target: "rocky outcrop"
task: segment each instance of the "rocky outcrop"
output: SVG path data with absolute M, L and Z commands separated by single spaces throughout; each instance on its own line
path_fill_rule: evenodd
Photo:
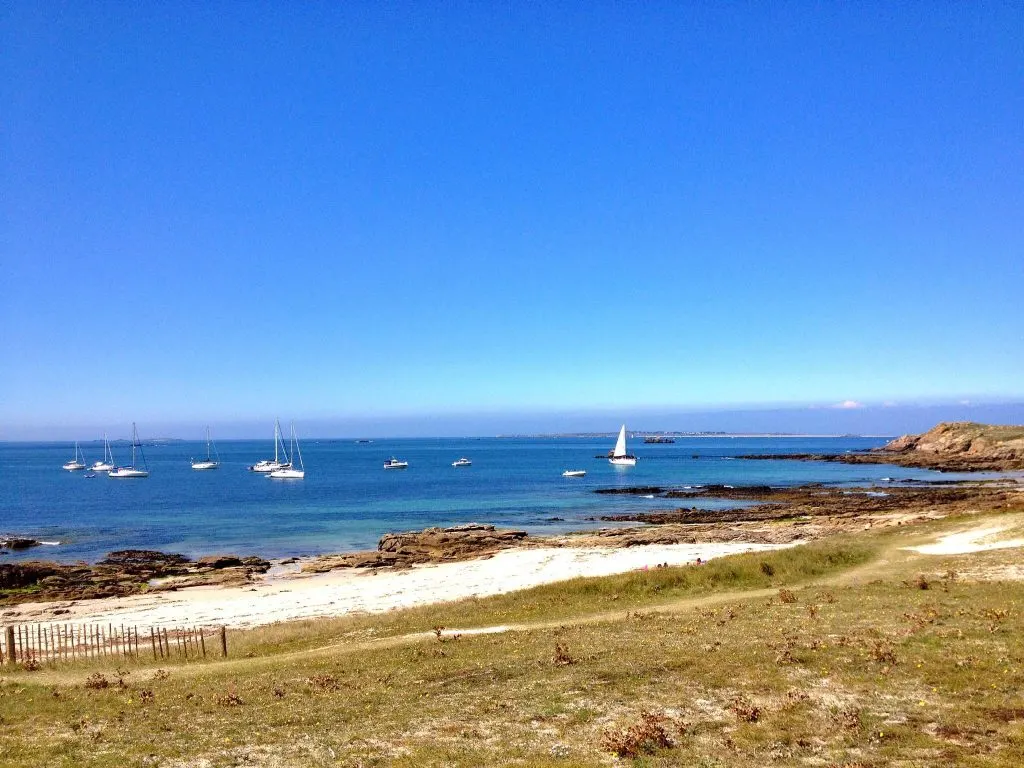
M 244 583 L 252 579 L 253 575 L 268 570 L 271 563 L 258 557 L 215 556 L 195 562 L 182 555 L 148 550 L 122 550 L 109 553 L 107 557 L 91 566 L 85 563 L 67 564 L 37 561 L 0 564 L 0 604 L 33 601 L 79 599 L 128 595 L 151 589 L 167 589 L 215 583 Z
M 909 455 L 922 459 L 938 458 L 950 460 L 994 462 L 1024 462 L 1024 426 L 988 425 L 971 422 L 943 422 L 922 435 L 904 435 L 888 443 L 879 451 L 891 454 Z
M 756 503 L 742 508 L 711 510 L 684 508 L 601 516 L 600 520 L 614 522 L 639 522 L 660 528 L 669 527 L 677 531 L 688 530 L 701 541 L 718 541 L 724 530 L 740 532 L 741 537 L 763 530 L 776 531 L 813 524 L 816 530 L 827 531 L 856 528 L 867 522 L 893 517 L 946 515 L 979 509 L 1019 508 L 1024 502 L 1024 492 L 1015 483 L 986 481 L 925 485 L 890 486 L 884 492 L 875 487 L 854 488 L 813 485 L 766 490 L 759 486 L 738 487 L 730 490 L 732 498 Z M 691 492 L 695 498 L 705 495 L 706 490 Z M 619 535 L 615 533 L 603 533 L 607 536 Z
M 379 540 L 377 551 L 319 557 L 304 565 L 302 571 L 323 572 L 339 568 L 375 568 L 395 566 L 409 566 L 420 563 L 447 562 L 489 556 L 501 550 L 521 543 L 527 536 L 525 531 L 496 529 L 493 525 L 468 524 L 459 526 L 444 528 L 435 527 L 413 532 L 386 534 Z
M 746 455 L 737 458 L 761 460 L 778 459 L 828 461 L 852 464 L 893 464 L 902 466 L 955 472 L 974 471 L 1003 471 L 1024 469 L 1024 426 L 988 425 L 970 422 L 943 422 L 922 435 L 904 435 L 877 449 L 861 453 Z

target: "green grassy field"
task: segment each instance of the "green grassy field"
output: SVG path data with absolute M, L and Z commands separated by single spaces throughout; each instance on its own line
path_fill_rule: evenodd
M 75 662 L 29 671 L 0 670 L 0 764 L 7 766 L 297 766 L 591 765 L 806 766 L 1018 766 L 1024 764 L 1024 649 L 1019 612 L 1024 583 L 1008 578 L 1020 557 L 1019 548 L 961 556 L 925 557 L 900 549 L 946 530 L 992 522 L 990 515 L 862 534 L 790 549 L 724 558 L 699 567 L 656 569 L 600 579 L 581 579 L 503 596 L 366 617 L 300 622 L 229 634 L 232 657 L 179 664 Z M 499 626 L 506 631 L 452 636 L 452 631 Z

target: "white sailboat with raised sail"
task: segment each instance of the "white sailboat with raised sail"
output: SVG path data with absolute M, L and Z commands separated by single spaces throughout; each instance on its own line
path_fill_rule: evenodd
M 142 450 L 142 446 L 138 438 L 136 425 L 133 421 L 132 444 L 132 456 L 131 465 L 122 467 L 116 467 L 108 473 L 108 477 L 115 478 L 145 478 L 149 476 L 148 464 L 147 464 Z M 142 463 L 142 469 L 137 466 L 137 456 L 141 457 Z
M 270 472 L 268 477 L 276 479 L 303 479 L 305 472 L 300 449 L 296 433 L 294 428 L 294 424 L 290 424 L 291 451 L 292 461 L 287 467 L 283 467 Z M 293 465 L 296 456 L 298 460 L 298 468 L 296 469 Z
M 110 445 L 105 431 L 103 437 L 104 449 L 103 458 L 95 462 L 90 468 L 90 472 L 109 472 L 115 468 L 115 464 L 112 455 Z
M 275 454 L 273 460 L 262 460 L 249 467 L 250 471 L 261 473 L 268 473 L 282 469 L 286 469 L 291 467 L 291 462 L 288 457 L 287 451 L 283 443 L 279 419 L 275 419 L 275 432 L 274 430 Z
M 78 441 L 75 441 L 75 450 L 73 458 L 62 465 L 63 470 L 73 471 L 83 470 L 87 467 L 84 462 L 84 458 L 81 453 Z
M 209 426 L 207 426 L 206 433 L 207 459 L 191 460 L 191 466 L 193 470 L 206 470 L 218 468 L 220 462 L 216 447 L 212 440 Z
M 626 428 L 624 423 L 621 428 L 613 451 L 608 460 L 612 464 L 618 466 L 635 466 L 637 461 L 637 457 L 627 453 L 626 446 Z

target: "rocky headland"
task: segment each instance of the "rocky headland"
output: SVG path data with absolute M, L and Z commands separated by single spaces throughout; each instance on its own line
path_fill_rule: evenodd
M 990 425 L 968 422 L 943 422 L 925 433 L 918 435 L 904 435 L 879 448 L 868 451 L 837 454 L 790 454 L 744 455 L 737 458 L 757 460 L 780 459 L 825 461 L 853 464 L 887 464 L 949 472 L 1024 470 L 1024 426 Z

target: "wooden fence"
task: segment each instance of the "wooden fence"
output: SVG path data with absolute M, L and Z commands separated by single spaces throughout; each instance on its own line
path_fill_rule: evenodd
M 227 656 L 226 629 L 205 627 L 151 628 L 140 630 L 135 626 L 105 624 L 66 624 L 33 624 L 8 626 L 0 634 L 0 665 L 52 662 L 83 659 L 122 658 L 140 659 L 151 652 L 153 659 L 192 658 L 206 658 L 208 641 L 211 655 Z

